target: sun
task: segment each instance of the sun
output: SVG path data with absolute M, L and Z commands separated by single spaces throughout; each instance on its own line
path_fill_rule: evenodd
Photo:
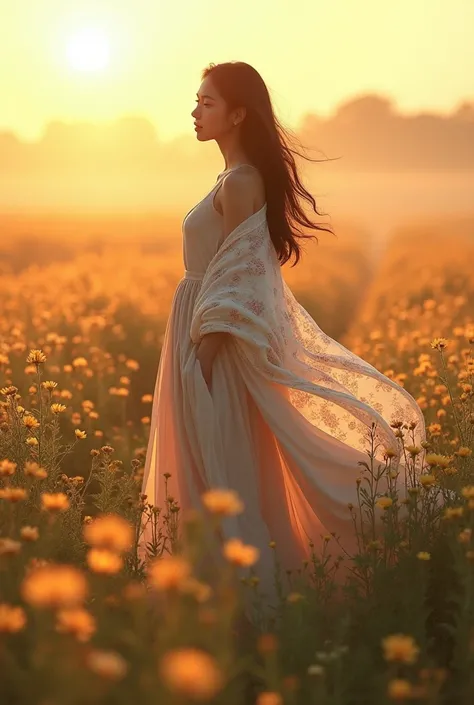
M 85 28 L 75 33 L 68 42 L 67 47 L 67 55 L 69 63 L 75 70 L 87 72 L 97 72 L 106 68 L 110 60 L 110 46 L 108 37 L 103 31 L 97 28 Z

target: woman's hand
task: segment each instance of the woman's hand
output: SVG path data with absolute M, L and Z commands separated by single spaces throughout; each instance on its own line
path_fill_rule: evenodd
M 226 333 L 211 333 L 204 335 L 197 347 L 196 357 L 201 365 L 201 370 L 209 390 L 211 390 L 212 372 L 212 367 L 214 359 Z

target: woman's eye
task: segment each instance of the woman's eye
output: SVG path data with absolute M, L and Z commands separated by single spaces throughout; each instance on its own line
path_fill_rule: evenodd
M 208 107 L 211 105 L 209 104 L 203 103 L 204 107 Z M 199 103 L 199 101 L 197 100 L 195 100 L 195 103 Z

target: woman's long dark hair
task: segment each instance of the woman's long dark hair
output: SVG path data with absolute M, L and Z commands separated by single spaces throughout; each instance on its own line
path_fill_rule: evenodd
M 275 115 L 267 87 L 259 73 L 248 63 L 237 61 L 218 64 L 211 63 L 202 72 L 201 80 L 209 76 L 216 89 L 227 104 L 229 111 L 241 107 L 246 107 L 246 116 L 241 125 L 241 144 L 248 158 L 259 170 L 264 180 L 266 193 L 268 226 L 281 266 L 295 256 L 294 267 L 300 259 L 302 247 L 298 240 L 302 238 L 319 240 L 316 235 L 306 234 L 297 229 L 293 230 L 295 223 L 316 230 L 326 231 L 335 234 L 332 229 L 318 225 L 307 218 L 297 198 L 297 194 L 311 203 L 315 213 L 320 216 L 326 214 L 318 212 L 314 198 L 303 186 L 298 175 L 293 153 L 311 161 L 326 161 L 311 159 L 289 147 L 289 143 L 296 141 L 288 129 L 284 128 Z

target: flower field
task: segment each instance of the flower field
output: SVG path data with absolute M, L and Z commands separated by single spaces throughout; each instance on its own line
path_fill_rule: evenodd
M 30 266 L 19 273 L 5 273 L 0 284 L 0 702 L 6 705 L 185 704 L 194 702 L 233 705 L 382 705 L 395 702 L 463 705 L 474 701 L 474 294 L 472 222 L 450 235 L 432 229 L 397 233 L 365 287 L 357 318 L 345 316 L 342 342 L 411 392 L 425 413 L 429 440 L 420 447 L 413 445 L 413 429 L 400 419 L 393 425 L 409 471 L 404 494 L 395 491 L 394 449 L 384 448 L 384 464 L 375 461 L 373 428 L 367 433 L 367 458 L 356 480 L 357 502 L 348 506 L 358 539 L 358 554 L 347 556 L 332 533 L 324 537 L 324 551 L 291 573 L 274 561 L 281 602 L 274 615 L 249 623 L 243 615 L 244 600 L 253 600 L 257 612 L 263 599 L 253 570 L 259 551 L 234 540 L 222 545 L 226 568 L 218 571 L 206 564 L 205 525 L 218 530 L 222 517 L 246 510 L 236 493 L 211 488 L 203 498 L 205 510 L 185 516 L 169 494 L 161 507 L 153 507 L 140 492 L 157 363 L 179 261 L 110 248 L 102 254 L 79 252 L 73 261 Z M 327 297 L 328 320 L 349 305 L 362 286 L 355 268 L 339 287 L 322 273 L 314 290 L 309 277 L 301 296 L 318 310 L 318 298 Z M 144 522 L 153 528 L 146 564 L 138 549 Z M 345 579 L 338 581 L 336 571 L 344 569 Z

